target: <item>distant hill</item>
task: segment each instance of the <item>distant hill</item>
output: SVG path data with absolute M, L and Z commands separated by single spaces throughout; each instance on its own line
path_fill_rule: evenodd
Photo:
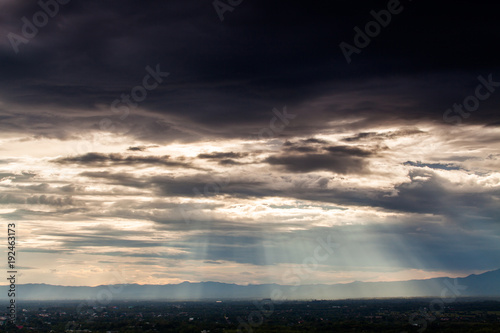
M 185 282 L 178 284 L 156 285 L 140 285 L 136 284 L 89 287 L 72 287 L 42 284 L 26 284 L 17 286 L 16 297 L 19 300 L 101 300 L 100 304 L 107 304 L 109 300 L 190 300 L 215 299 L 258 299 L 275 297 L 281 295 L 286 299 L 333 299 L 395 297 L 500 297 L 500 269 L 477 275 L 473 274 L 467 277 L 454 279 L 445 277 L 421 280 L 415 280 L 396 282 L 355 282 L 346 284 L 289 286 L 274 284 L 251 285 L 247 286 L 214 282 L 189 283 Z M 8 286 L 0 286 L 1 295 L 7 295 Z

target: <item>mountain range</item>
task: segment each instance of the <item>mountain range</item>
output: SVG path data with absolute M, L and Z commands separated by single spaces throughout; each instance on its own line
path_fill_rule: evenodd
M 437 297 L 444 298 L 467 297 L 500 297 L 500 269 L 479 274 L 474 274 L 461 278 L 451 278 L 447 277 L 393 282 L 357 282 L 330 285 L 320 284 L 295 286 L 274 284 L 242 285 L 213 282 L 203 282 L 195 283 L 185 282 L 178 284 L 154 285 L 125 284 L 105 285 L 93 287 L 83 286 L 66 286 L 42 284 L 22 284 L 16 286 L 16 300 L 94 300 L 103 304 L 107 304 L 113 300 L 197 300 L 212 299 L 223 300 L 264 299 L 268 298 L 294 300 L 313 299 L 326 300 L 362 298 L 401 297 Z M 9 286 L 0 286 L 1 295 L 7 295 Z

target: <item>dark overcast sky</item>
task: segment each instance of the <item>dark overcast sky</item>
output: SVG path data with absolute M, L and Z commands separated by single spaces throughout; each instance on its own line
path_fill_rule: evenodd
M 161 283 L 208 280 L 241 283 L 284 282 L 279 273 L 296 267 L 313 254 L 319 236 L 330 235 L 340 243 L 339 252 L 320 264 L 313 274 L 298 276 L 303 283 L 392 280 L 443 275 L 461 275 L 498 268 L 500 253 L 500 179 L 498 142 L 500 138 L 500 36 L 499 5 L 492 1 L 244 1 L 219 15 L 212 1 L 177 0 L 169 1 L 49 1 L 48 16 L 37 1 L 0 0 L 0 213 L 3 220 L 18 220 L 26 241 L 25 282 L 90 285 L 108 282 L 111 269 L 121 269 L 135 283 Z M 340 46 L 342 42 L 355 46 L 355 26 L 364 31 L 373 15 L 389 8 L 397 13 L 347 62 Z M 36 34 L 28 26 L 39 23 Z

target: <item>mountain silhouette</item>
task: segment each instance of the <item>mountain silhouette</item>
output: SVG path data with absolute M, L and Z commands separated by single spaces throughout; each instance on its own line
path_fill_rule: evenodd
M 107 304 L 113 300 L 192 300 L 215 299 L 232 299 L 237 300 L 250 299 L 275 298 L 292 300 L 311 299 L 325 299 L 329 300 L 355 298 L 406 297 L 440 297 L 444 298 L 467 297 L 500 297 L 500 269 L 479 274 L 475 274 L 462 278 L 451 278 L 447 277 L 393 282 L 356 282 L 330 285 L 320 284 L 295 286 L 274 284 L 242 285 L 214 282 L 205 282 L 195 283 L 185 282 L 178 284 L 156 285 L 122 284 L 108 285 L 94 287 L 78 286 L 79 287 L 42 284 L 25 284 L 16 286 L 16 298 L 20 300 L 92 300 L 96 303 Z M 0 292 L 5 295 L 9 286 L 0 286 Z

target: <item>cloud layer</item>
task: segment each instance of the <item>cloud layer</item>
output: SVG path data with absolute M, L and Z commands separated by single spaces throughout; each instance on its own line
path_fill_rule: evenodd
M 185 281 L 216 281 L 236 283 L 287 283 L 283 272 L 295 272 L 303 284 L 391 280 L 474 273 L 497 268 L 500 255 L 500 179 L 498 143 L 500 139 L 499 51 L 492 42 L 499 28 L 495 3 L 447 1 L 429 4 L 401 0 L 402 11 L 347 64 L 339 43 L 355 43 L 355 27 L 363 28 L 373 17 L 369 12 L 387 9 L 387 2 L 320 2 L 311 5 L 298 1 L 249 1 L 225 13 L 222 23 L 211 2 L 186 1 L 150 2 L 93 0 L 63 4 L 34 37 L 12 48 L 12 34 L 23 36 L 24 16 L 29 22 L 42 7 L 34 1 L 0 1 L 0 30 L 3 36 L 0 46 L 0 218 L 18 224 L 22 266 L 32 268 L 24 273 L 23 281 L 71 285 L 108 283 L 112 269 L 120 269 L 131 283 L 175 283 Z M 475 111 L 455 112 L 459 125 L 443 120 L 444 111 L 472 100 L 481 79 L 491 76 L 491 82 L 481 90 L 490 92 Z M 336 245 L 335 253 L 309 271 L 304 271 L 303 261 L 313 257 L 320 238 L 327 234 Z

